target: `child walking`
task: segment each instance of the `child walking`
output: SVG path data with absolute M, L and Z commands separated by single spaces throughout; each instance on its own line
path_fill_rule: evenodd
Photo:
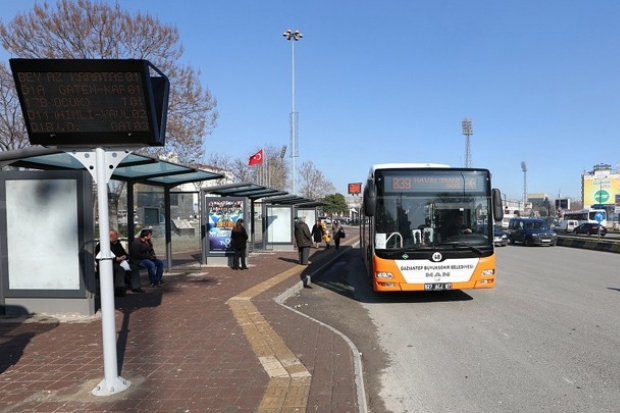
M 329 230 L 325 230 L 323 237 L 326 247 L 326 249 L 329 249 L 330 247 L 331 236 L 329 232 Z

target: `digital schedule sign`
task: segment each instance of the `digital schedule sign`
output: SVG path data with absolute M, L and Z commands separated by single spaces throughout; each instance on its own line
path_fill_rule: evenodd
M 145 60 L 91 59 L 9 59 L 31 144 L 49 146 L 96 146 L 103 145 L 126 146 L 163 146 L 165 142 L 165 127 L 168 101 L 169 81 L 158 69 Z M 151 77 L 151 70 L 156 76 Z
M 383 178 L 385 192 L 471 192 L 484 191 L 487 184 L 488 173 L 473 173 L 469 172 L 465 173 L 445 172 L 440 173 L 420 172 L 415 172 L 406 173 L 386 173 Z

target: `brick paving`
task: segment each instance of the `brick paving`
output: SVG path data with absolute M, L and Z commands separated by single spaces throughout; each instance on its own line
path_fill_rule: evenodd
M 251 255 L 249 271 L 234 271 L 227 267 L 200 266 L 175 268 L 164 276 L 169 283 L 161 288 L 146 288 L 146 294 L 131 294 L 116 300 L 118 375 L 132 383 L 128 389 L 110 396 L 94 396 L 91 392 L 104 378 L 101 323 L 99 316 L 63 320 L 62 315 L 39 315 L 26 319 L 3 319 L 0 323 L 0 413 L 27 412 L 206 412 L 240 413 L 337 412 L 365 412 L 364 391 L 356 386 L 359 373 L 353 352 L 344 339 L 329 328 L 279 304 L 276 299 L 304 288 L 301 279 L 335 256 L 336 251 L 313 250 L 312 264 L 308 267 L 296 265 L 297 252 L 256 253 Z

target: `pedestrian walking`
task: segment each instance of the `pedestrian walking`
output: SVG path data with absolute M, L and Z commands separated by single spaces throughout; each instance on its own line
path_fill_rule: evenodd
M 316 222 L 313 227 L 311 233 L 314 243 L 315 249 L 318 249 L 321 242 L 322 241 L 324 232 L 320 220 L 316 220 Z
M 335 247 L 337 249 L 339 249 L 340 245 L 340 240 L 345 237 L 344 236 L 344 229 L 340 223 L 341 222 L 337 219 L 333 221 L 332 227 L 332 231 Z
M 332 238 L 330 233 L 329 230 L 325 230 L 323 237 L 324 241 L 325 241 L 326 249 L 329 249 L 330 247 L 330 243 Z
M 308 259 L 309 257 L 309 249 L 313 244 L 313 239 L 310 230 L 308 226 L 305 222 L 305 217 L 301 217 L 301 219 L 298 219 L 295 229 L 295 238 L 297 245 L 299 257 L 299 264 L 303 265 L 307 265 L 311 263 Z

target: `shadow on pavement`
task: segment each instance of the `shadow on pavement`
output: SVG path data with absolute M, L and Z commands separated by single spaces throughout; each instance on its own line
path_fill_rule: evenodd
M 122 322 L 118 333 L 117 344 L 117 352 L 118 372 L 121 373 L 126 349 L 129 338 L 130 328 L 129 330 L 130 318 L 132 313 L 142 308 L 161 306 L 163 293 L 161 292 L 151 292 L 153 293 L 139 294 L 132 294 L 121 298 L 117 298 L 115 307 L 117 311 L 121 311 L 123 315 Z
M 19 361 L 23 355 L 26 348 L 32 339 L 37 335 L 45 333 L 57 327 L 61 323 L 50 318 L 50 321 L 43 323 L 29 323 L 25 322 L 32 316 L 27 315 L 27 310 L 20 306 L 2 306 L 2 314 L 8 314 L 0 317 L 0 349 L 0 375 Z

